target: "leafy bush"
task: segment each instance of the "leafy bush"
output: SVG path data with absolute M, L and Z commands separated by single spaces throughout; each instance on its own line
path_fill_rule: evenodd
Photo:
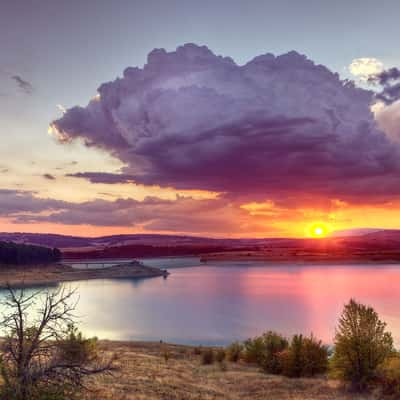
M 281 371 L 279 355 L 282 351 L 286 350 L 288 346 L 288 340 L 279 334 L 271 331 L 268 331 L 261 336 L 253 339 L 248 339 L 244 344 L 244 359 L 248 362 L 254 362 L 261 366 L 266 372 L 274 374 L 279 374 Z
M 343 380 L 350 383 L 353 390 L 361 391 L 366 389 L 371 382 L 376 378 L 378 370 L 393 352 L 393 340 L 391 334 L 386 331 L 386 324 L 380 320 L 378 315 L 374 309 L 361 304 L 351 299 L 350 302 L 345 306 L 338 325 L 334 343 L 335 349 L 332 364 L 335 373 Z
M 85 338 L 73 324 L 69 324 L 66 333 L 66 338 L 58 341 L 58 356 L 60 361 L 71 364 L 82 365 L 95 362 L 98 357 L 97 348 L 97 338 Z
M 243 349 L 243 344 L 239 342 L 234 342 L 228 346 L 226 350 L 227 355 L 227 359 L 232 362 L 238 362 L 242 355 Z
M 295 335 L 292 339 L 289 348 L 278 354 L 280 363 L 281 373 L 286 376 L 291 377 L 308 377 L 327 372 L 328 362 L 328 348 L 322 344 L 322 342 L 315 339 L 314 336 L 304 337 L 301 335 Z
M 222 363 L 225 359 L 226 358 L 226 354 L 224 349 L 218 349 L 216 353 L 215 358 L 218 363 Z
M 396 399 L 400 398 L 400 354 L 395 354 L 387 359 L 380 368 L 378 372 L 378 376 L 377 383 L 381 389 L 383 395 L 390 396 Z
M 214 351 L 211 349 L 204 349 L 202 353 L 202 358 L 201 358 L 203 366 L 204 365 L 208 365 L 213 364 L 214 360 Z
M 264 343 L 262 337 L 254 337 L 256 338 L 246 340 L 243 345 L 243 358 L 246 362 L 250 363 L 254 363 L 261 364 L 262 360 L 263 360 L 265 348 Z

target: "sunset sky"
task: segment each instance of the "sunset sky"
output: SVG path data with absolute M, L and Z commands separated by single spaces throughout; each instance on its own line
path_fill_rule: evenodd
M 330 231 L 358 228 L 400 228 L 400 52 L 398 48 L 400 1 L 340 0 L 220 1 L 49 0 L 31 1 L 3 1 L 0 7 L 0 231 L 46 232 L 90 236 L 124 233 L 174 233 L 221 237 L 307 236 L 312 225 L 319 224 Z

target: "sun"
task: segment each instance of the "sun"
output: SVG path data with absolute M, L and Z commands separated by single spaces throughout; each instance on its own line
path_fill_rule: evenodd
M 328 228 L 325 224 L 321 223 L 314 223 L 309 229 L 309 235 L 314 238 L 321 238 L 325 237 L 328 233 L 329 229 Z

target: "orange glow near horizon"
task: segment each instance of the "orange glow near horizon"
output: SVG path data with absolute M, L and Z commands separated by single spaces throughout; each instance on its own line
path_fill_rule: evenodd
M 216 215 L 211 204 L 210 209 L 202 206 L 198 211 L 192 202 L 189 208 L 183 208 L 182 213 L 190 216 L 188 224 L 178 226 L 166 224 L 159 229 L 146 226 L 146 221 L 142 223 L 123 226 L 103 226 L 84 224 L 70 224 L 54 223 L 45 221 L 37 222 L 15 223 L 12 217 L 0 217 L 0 232 L 14 232 L 55 233 L 67 235 L 93 237 L 120 234 L 137 234 L 150 233 L 187 235 L 220 238 L 289 238 L 318 238 L 329 237 L 333 232 L 360 228 L 399 229 L 398 217 L 400 210 L 400 202 L 394 202 L 389 204 L 360 206 L 335 202 L 330 208 L 317 208 L 304 206 L 297 208 L 291 208 L 283 209 L 267 201 L 263 203 L 247 203 L 243 205 L 227 205 L 226 209 L 221 208 Z M 221 229 L 215 231 L 215 220 L 221 225 Z M 166 213 L 161 218 L 169 218 Z M 210 221 L 205 225 L 204 220 Z M 222 227 L 226 220 L 226 226 Z

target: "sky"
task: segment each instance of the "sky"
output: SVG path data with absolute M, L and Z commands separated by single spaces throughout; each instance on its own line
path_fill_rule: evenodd
M 247 2 L 230 0 L 208 1 L 39 0 L 30 2 L 17 0 L 0 4 L 0 231 L 48 232 L 89 236 L 123 233 L 173 233 L 221 237 L 307 236 L 312 225 L 320 224 L 330 231 L 355 228 L 400 228 L 400 100 L 399 79 L 400 54 L 396 45 L 400 32 L 398 21 L 400 3 L 396 0 L 331 1 L 303 0 L 257 1 Z

